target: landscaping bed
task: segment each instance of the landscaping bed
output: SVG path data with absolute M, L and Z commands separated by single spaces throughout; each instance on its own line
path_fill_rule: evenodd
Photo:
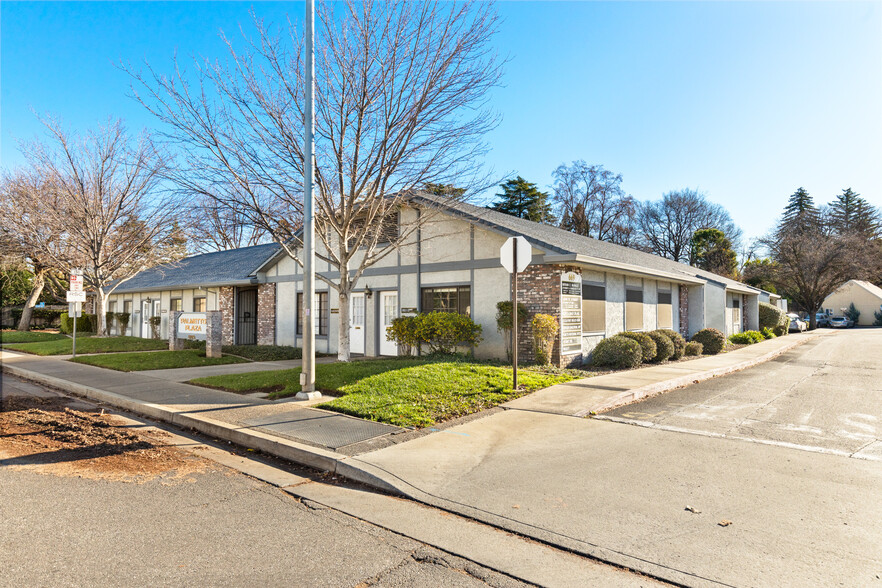
M 168 342 L 164 340 L 122 336 L 112 337 L 77 336 L 77 354 L 102 353 L 113 353 L 156 350 L 168 349 Z M 24 343 L 4 346 L 8 349 L 44 356 L 55 355 L 66 355 L 72 353 L 72 338 L 62 337 L 61 339 L 31 343 Z
M 68 337 L 57 332 L 35 331 L 2 330 L 0 333 L 0 344 L 13 344 L 39 342 L 43 342 L 61 340 L 67 339 Z
M 79 356 L 69 361 L 126 372 L 160 369 L 168 369 L 244 363 L 249 361 L 238 357 L 225 355 L 219 358 L 210 358 L 206 356 L 204 351 L 196 349 L 189 350 L 124 353 L 118 353 L 105 355 Z
M 503 366 L 463 361 L 440 361 L 415 358 L 348 362 L 316 365 L 316 386 L 318 390 L 339 397 L 317 406 L 358 417 L 400 426 L 422 427 L 483 410 L 539 389 L 588 375 L 569 371 L 547 372 L 529 368 L 519 369 L 519 390 L 513 390 L 511 369 Z M 190 383 L 238 393 L 269 392 L 271 400 L 290 396 L 300 391 L 299 378 L 300 368 L 288 370 L 268 371 L 193 379 Z

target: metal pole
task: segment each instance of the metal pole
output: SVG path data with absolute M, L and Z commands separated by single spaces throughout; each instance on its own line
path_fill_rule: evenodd
M 78 313 L 77 312 L 77 305 L 80 303 L 74 302 L 73 304 L 74 308 L 73 329 L 72 352 L 72 357 L 75 358 L 76 356 L 76 347 L 77 317 Z
M 513 389 L 517 391 L 518 385 L 517 375 L 518 363 L 518 312 L 517 285 L 518 263 L 517 259 L 518 241 L 516 237 L 513 241 L 513 298 L 512 315 L 512 347 L 513 369 Z
M 320 393 L 315 391 L 315 318 L 314 314 L 315 292 L 315 273 L 314 262 L 315 254 L 314 229 L 314 107 L 314 0 L 306 0 L 305 51 L 305 86 L 304 157 L 304 208 L 303 241 L 304 272 L 303 309 L 303 339 L 301 383 L 301 391 L 296 397 L 302 399 L 320 397 Z

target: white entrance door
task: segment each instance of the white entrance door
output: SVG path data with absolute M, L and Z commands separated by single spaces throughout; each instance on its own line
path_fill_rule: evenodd
M 364 293 L 352 293 L 350 300 L 350 353 L 364 354 L 365 348 L 365 297 Z
M 389 341 L 386 336 L 386 329 L 392 325 L 392 321 L 398 316 L 398 292 L 380 292 L 380 299 L 380 355 L 389 356 L 397 356 L 398 352 L 397 344 L 393 341 Z
M 151 315 L 151 305 L 148 301 L 144 300 L 141 304 L 142 305 L 141 312 L 142 323 L 141 328 L 141 338 L 151 338 L 151 331 L 149 323 L 149 319 Z

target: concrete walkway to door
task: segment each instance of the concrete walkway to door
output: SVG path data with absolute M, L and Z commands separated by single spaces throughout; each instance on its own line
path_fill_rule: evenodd
M 208 366 L 140 371 L 139 373 L 152 377 L 174 382 L 186 382 L 196 378 L 254 372 L 294 369 L 302 366 L 302 359 L 286 360 Z M 324 364 L 336 362 L 336 357 L 317 357 L 315 363 Z

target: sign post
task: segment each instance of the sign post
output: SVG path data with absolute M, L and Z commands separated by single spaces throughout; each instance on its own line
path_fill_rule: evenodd
M 518 355 L 518 322 L 517 275 L 529 265 L 532 257 L 531 246 L 523 236 L 518 236 L 507 239 L 500 249 L 500 260 L 502 265 L 512 276 L 512 322 L 511 337 L 513 372 L 513 389 L 517 391 L 518 385 L 517 377 Z
M 73 317 L 72 357 L 76 357 L 76 342 L 77 320 L 81 315 L 82 311 L 82 304 L 87 299 L 83 287 L 83 281 L 82 270 L 78 269 L 72 269 L 70 277 L 70 289 L 67 293 L 67 301 L 69 304 L 69 317 Z

